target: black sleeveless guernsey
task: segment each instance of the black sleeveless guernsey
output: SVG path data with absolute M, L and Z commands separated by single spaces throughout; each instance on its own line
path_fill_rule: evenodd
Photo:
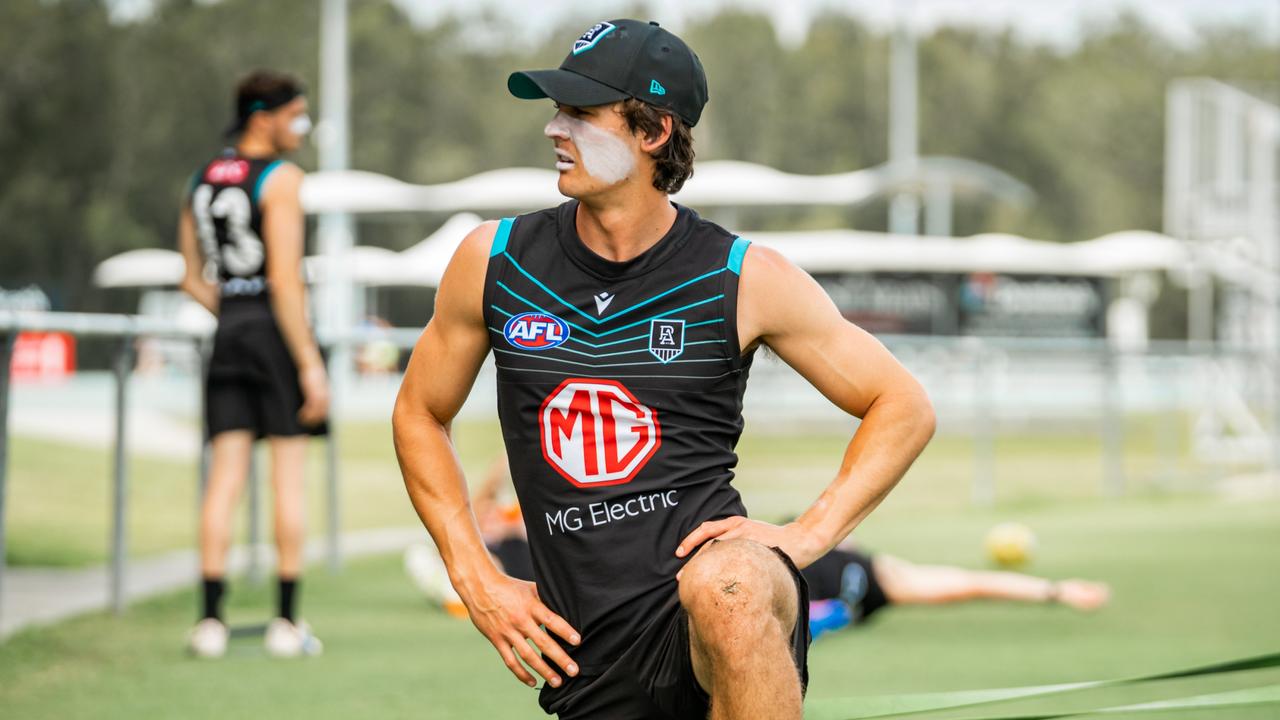
M 284 162 L 276 158 L 250 158 L 239 155 L 233 148 L 227 148 L 203 166 L 192 177 L 189 200 L 202 253 L 206 261 L 206 276 L 219 284 L 223 311 L 270 315 L 266 269 L 267 250 L 263 238 L 260 193 L 267 177 Z
M 742 400 L 752 356 L 741 357 L 735 317 L 739 274 L 748 243 L 678 205 L 676 223 L 656 245 L 632 260 L 614 263 L 595 254 L 582 243 L 575 230 L 576 200 L 554 208 L 501 221 L 493 242 L 484 291 L 484 309 L 497 368 L 499 414 L 514 483 L 527 528 L 541 600 L 583 634 L 581 646 L 569 650 L 584 676 L 598 674 L 616 660 L 663 605 L 677 593 L 676 574 L 685 561 L 674 555 L 678 542 L 704 521 L 747 514 L 737 491 L 730 485 L 737 459 L 734 449 L 743 428 Z

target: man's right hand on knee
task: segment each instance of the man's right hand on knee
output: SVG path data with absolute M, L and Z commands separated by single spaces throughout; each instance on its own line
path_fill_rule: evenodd
M 580 635 L 569 623 L 548 608 L 539 598 L 535 584 L 494 571 L 471 583 L 464 583 L 458 589 L 474 624 L 496 648 L 510 671 L 527 686 L 536 687 L 536 680 L 527 668 L 531 668 L 554 687 L 559 687 L 563 681 L 560 675 L 547 661 L 548 659 L 571 677 L 577 675 L 578 667 L 553 637 L 551 633 L 576 646 L 580 641 Z M 531 639 L 537 650 L 529 645 Z

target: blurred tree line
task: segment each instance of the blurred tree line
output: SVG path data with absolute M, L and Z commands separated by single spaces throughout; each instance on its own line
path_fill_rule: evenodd
M 236 78 L 257 66 L 289 69 L 317 88 L 319 10 L 317 0 L 162 0 L 145 19 L 114 23 L 103 0 L 5 0 L 0 9 L 0 287 L 41 285 L 61 310 L 128 310 L 127 302 L 91 287 L 91 268 L 111 254 L 138 247 L 171 247 L 184 182 L 196 165 L 219 150 Z M 1089 28 L 1078 46 L 1064 49 L 1035 44 L 1006 31 L 946 28 L 919 40 L 921 153 L 966 157 L 993 165 L 1026 182 L 1039 196 L 1033 208 L 1017 212 L 985 202 L 956 207 L 956 234 L 999 231 L 1067 242 L 1132 227 L 1160 231 L 1164 144 L 1164 93 L 1170 79 L 1191 75 L 1215 76 L 1272 98 L 1280 98 L 1280 48 L 1250 27 L 1208 29 L 1194 46 L 1179 46 L 1130 16 L 1117 23 Z M 511 165 L 550 166 L 552 157 L 540 132 L 551 111 L 546 104 L 515 101 L 506 94 L 505 78 L 512 69 L 556 66 L 582 28 L 599 18 L 569 18 L 542 43 L 531 42 L 513 21 L 495 17 L 480 30 L 452 19 L 427 27 L 415 25 L 389 0 L 351 2 L 352 165 L 414 182 L 440 182 Z M 711 102 L 696 132 L 700 158 L 752 160 L 795 173 L 829 173 L 863 168 L 887 160 L 889 38 L 845 16 L 830 14 L 816 18 L 802 46 L 783 46 L 766 17 L 728 9 L 686 28 L 682 35 L 696 48 L 709 74 Z M 735 218 L 740 229 L 849 226 L 883 230 L 886 207 L 875 203 L 863 207 L 741 211 Z M 361 221 L 361 242 L 402 249 L 425 236 L 442 219 L 416 217 Z M 294 158 L 304 167 L 315 167 L 313 150 Z

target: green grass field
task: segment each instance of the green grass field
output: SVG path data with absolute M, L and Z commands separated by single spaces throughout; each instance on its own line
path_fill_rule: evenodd
M 998 441 L 998 504 L 990 510 L 968 506 L 973 460 L 971 441 L 962 436 L 940 435 L 898 489 L 856 534 L 866 546 L 921 561 L 983 567 L 982 535 L 997 521 L 1016 519 L 1035 528 L 1040 546 L 1030 571 L 1054 577 L 1086 576 L 1112 582 L 1116 601 L 1101 613 L 1085 617 L 1060 608 L 989 604 L 892 610 L 862 629 L 823 639 L 812 650 L 808 717 L 835 720 L 834 699 L 856 696 L 1014 686 L 1130 676 L 1280 650 L 1280 500 L 1231 501 L 1202 491 L 1163 492 L 1159 472 L 1171 460 L 1185 477 L 1203 473 L 1185 458 L 1160 458 L 1148 433 L 1134 432 L 1126 445 L 1131 494 L 1118 500 L 1101 497 L 1102 460 L 1096 435 L 1059 432 L 1003 435 Z M 511 678 L 490 646 L 471 626 L 430 608 L 405 579 L 398 556 L 354 562 L 336 576 L 316 568 L 305 582 L 304 609 L 328 647 L 325 656 L 301 662 L 270 661 L 255 638 L 236 639 L 229 657 L 213 664 L 184 656 L 183 639 L 194 615 L 195 599 L 189 590 L 136 605 L 121 619 L 100 614 L 18 634 L 0 646 L 0 718 L 219 718 L 234 717 L 543 718 L 530 691 Z M 102 452 L 17 439 L 12 460 L 10 560 L 30 564 L 80 564 L 103 559 L 107 531 L 107 457 Z M 743 439 L 738 483 L 754 515 L 777 518 L 800 510 L 831 477 L 845 439 L 833 432 L 786 437 L 749 434 Z M 345 426 L 342 433 L 344 525 L 350 529 L 415 523 L 395 467 L 386 425 Z M 132 461 L 131 541 L 135 555 L 193 545 L 195 469 L 189 464 L 139 458 Z M 927 717 L 969 718 L 1098 707 L 1280 682 L 1280 671 L 1259 672 L 1085 692 Z M 456 436 L 465 465 L 474 478 L 498 447 L 493 425 L 462 425 Z M 235 583 L 229 609 L 233 623 L 261 623 L 269 614 L 271 591 Z M 1177 718 L 1265 718 L 1279 712 L 1276 706 L 1178 713 Z M 313 468 L 311 510 L 320 518 L 322 491 L 319 462 Z
M 111 489 L 110 452 L 20 437 L 12 437 L 7 511 L 9 563 L 17 565 L 74 566 L 107 560 Z M 1099 498 L 1103 484 L 1102 447 L 1094 427 L 1069 430 L 1006 432 L 996 440 L 998 506 L 1010 510 Z M 752 514 L 770 519 L 800 513 L 830 480 L 839 463 L 851 428 L 821 427 L 779 436 L 748 430 L 740 445 L 737 484 Z M 339 434 L 342 526 L 348 530 L 418 524 L 403 489 L 387 423 L 345 424 Z M 128 549 L 135 556 L 195 546 L 197 463 L 137 456 L 129 459 Z M 928 510 L 967 512 L 975 464 L 972 439 L 963 435 L 943 433 L 936 437 L 877 517 Z M 1149 418 L 1130 419 L 1124 454 L 1131 492 L 1138 497 L 1160 496 L 1166 483 L 1183 481 L 1161 475 L 1174 467 L 1179 477 L 1204 478 L 1210 473 L 1185 455 L 1161 457 Z M 497 423 L 461 423 L 454 436 L 469 479 L 476 480 L 501 447 Z M 315 441 L 309 467 L 309 516 L 312 535 L 321 532 L 324 516 L 324 447 Z M 270 493 L 264 476 L 264 518 L 269 518 Z M 245 513 L 239 514 L 239 539 L 247 537 Z
M 1016 516 L 1036 528 L 1041 548 L 1031 570 L 1049 575 L 1098 577 L 1114 584 L 1115 604 L 1094 616 L 1081 616 L 1061 608 L 994 604 L 892 610 L 867 627 L 820 640 L 811 653 L 810 717 L 830 718 L 823 700 L 859 695 L 997 687 L 1129 676 L 1280 650 L 1280 572 L 1280 502 L 1225 503 L 1201 496 L 1162 500 L 1084 501 L 1021 510 Z M 430 608 L 405 579 L 397 557 L 355 562 L 338 576 L 315 570 L 307 579 L 304 608 L 328 646 L 324 657 L 298 662 L 270 661 L 254 639 L 236 639 L 229 657 L 215 663 L 186 659 L 181 646 L 196 605 L 187 591 L 137 605 L 121 618 L 99 615 L 22 633 L 0 646 L 0 708 L 12 718 L 224 718 L 228 717 L 537 718 L 534 694 L 510 677 L 487 642 L 467 624 Z M 920 560 L 979 566 L 981 533 L 1007 511 L 944 512 L 925 510 L 888 512 L 870 521 L 862 535 L 866 544 Z M 1019 709 L 1056 709 L 1148 700 L 1280 681 L 1280 672 L 1267 672 L 1078 694 L 1018 704 Z M 234 585 L 229 614 L 234 623 L 263 622 L 271 602 L 269 589 Z M 1276 707 L 1177 714 L 1181 718 L 1275 718 Z M 983 717 L 990 708 L 947 717 Z

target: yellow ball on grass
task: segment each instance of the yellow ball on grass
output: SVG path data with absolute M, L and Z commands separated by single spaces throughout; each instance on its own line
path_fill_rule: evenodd
M 1026 564 L 1032 557 L 1036 544 L 1036 537 L 1028 526 L 1016 522 L 1003 522 L 988 530 L 984 544 L 990 558 L 997 564 L 1003 567 L 1016 567 Z

